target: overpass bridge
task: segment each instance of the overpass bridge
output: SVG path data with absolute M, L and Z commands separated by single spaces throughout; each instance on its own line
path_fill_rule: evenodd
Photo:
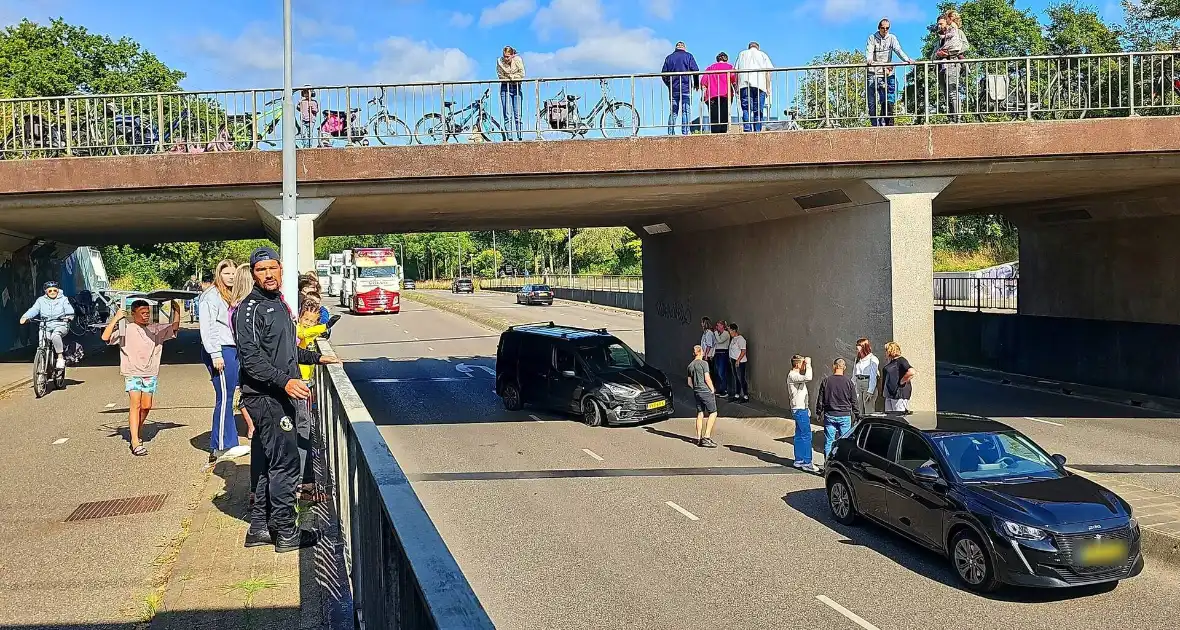
M 296 245 L 309 268 L 314 235 L 386 232 L 628 225 L 644 238 L 645 303 L 659 307 L 645 318 L 649 356 L 657 365 L 676 365 L 695 328 L 692 319 L 656 313 L 727 313 L 777 348 L 797 348 L 819 357 L 846 353 L 857 337 L 899 341 L 917 369 L 934 374 L 930 220 L 936 214 L 1005 213 L 1022 227 L 1022 285 L 1048 287 L 1044 301 L 1021 299 L 1022 313 L 1071 317 L 1093 314 L 1114 321 L 1176 323 L 1175 253 L 1159 241 L 1180 226 L 1175 198 L 1180 182 L 1180 144 L 1176 141 L 1178 98 L 1170 82 L 1177 52 L 971 60 L 963 63 L 958 113 L 937 78 L 945 63 L 896 64 L 901 86 L 893 118 L 870 120 L 865 101 L 865 69 L 856 65 L 773 69 L 771 101 L 796 105 L 759 131 L 731 122 L 717 133 L 679 133 L 714 130 L 698 103 L 687 127 L 669 124 L 670 105 L 661 75 L 537 79 L 522 83 L 521 143 L 492 99 L 500 83 L 322 87 L 311 91 L 326 122 L 332 110 L 349 118 L 343 129 L 316 121 L 301 126 L 298 155 L 299 211 Z M 14 286 L 32 289 L 24 277 L 54 273 L 55 242 L 74 245 L 278 236 L 281 171 L 273 89 L 234 92 L 81 96 L 0 101 L 0 120 L 12 120 L 0 163 L 0 225 Z M 753 368 L 758 381 L 782 384 L 789 366 L 767 362 Z M 1105 287 L 1102 299 L 1073 290 L 1078 285 Z M 786 401 L 785 385 L 763 393 L 770 402 Z M 934 409 L 932 387 L 914 405 Z M 732 305 L 767 295 L 735 314 Z

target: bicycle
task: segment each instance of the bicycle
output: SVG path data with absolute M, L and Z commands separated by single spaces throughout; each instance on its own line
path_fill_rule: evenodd
M 502 140 L 504 136 L 500 124 L 488 112 L 485 104 L 491 93 L 490 88 L 485 90 L 482 97 L 458 111 L 451 111 L 456 104 L 454 101 L 443 101 L 444 114 L 434 112 L 426 114 L 415 125 L 415 137 L 420 144 L 427 144 L 426 139 L 440 143 L 455 141 L 461 141 L 460 136 L 470 132 L 474 141 L 483 141 Z
M 579 112 L 577 102 L 581 97 L 574 95 L 567 95 L 564 87 L 560 90 L 554 99 L 545 101 L 538 115 L 537 134 L 540 139 L 551 140 L 571 139 L 579 136 L 584 137 L 592 128 L 593 121 L 597 118 L 598 127 L 604 138 L 637 136 L 639 131 L 639 114 L 632 104 L 615 99 L 611 94 L 608 79 L 599 79 L 601 96 L 599 100 L 587 115 L 583 117 Z
M 19 158 L 28 159 L 32 157 L 34 152 L 43 152 L 45 157 L 57 157 L 64 154 L 66 145 L 62 128 L 58 125 L 47 122 L 43 116 L 32 114 L 26 114 L 13 120 L 12 130 L 5 138 L 0 148 L 0 159 L 6 157 L 8 153 L 18 153 Z
M 65 388 L 65 368 L 56 369 L 57 356 L 52 346 L 47 324 L 58 319 L 32 318 L 30 321 L 39 323 L 38 343 L 33 366 L 33 390 L 36 398 L 42 398 L 49 390 L 50 383 L 60 390 Z
M 368 101 L 368 105 L 377 106 L 377 111 L 369 120 L 367 127 L 378 143 L 384 146 L 407 146 L 414 143 L 414 137 L 407 123 L 389 111 L 385 102 L 386 88 L 381 86 L 378 96 Z
M 69 323 L 70 332 L 80 338 L 99 331 L 104 327 L 111 314 L 111 305 L 101 293 L 97 294 L 84 290 L 79 292 L 74 300 L 75 316 Z

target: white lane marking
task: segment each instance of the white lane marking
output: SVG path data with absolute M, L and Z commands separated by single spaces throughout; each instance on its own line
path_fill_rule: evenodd
M 697 516 L 686 510 L 672 501 L 667 501 L 666 504 L 667 505 L 680 513 L 692 521 L 696 521 L 700 519 Z
M 583 317 L 579 319 L 581 319 L 581 321 L 587 321 L 587 318 Z
M 583 448 L 582 451 L 591 457 L 598 461 L 604 461 L 604 458 L 603 458 L 589 449 Z
M 1062 427 L 1065 425 L 1054 422 L 1037 418 L 1031 417 L 1024 417 L 1025 419 L 1040 423 L 1052 425 L 1053 426 Z
M 365 382 L 378 384 L 401 383 L 426 382 L 448 382 L 469 381 L 473 379 L 469 378 L 443 377 L 433 377 L 431 378 L 378 378 L 363 380 L 359 382 Z
M 53 444 L 51 445 L 59 445 L 65 443 L 70 438 L 60 438 L 51 443 Z
M 427 350 L 433 352 L 434 350 L 434 348 L 428 346 Z
M 104 407 L 107 409 L 113 408 L 115 407 L 115 403 L 109 403 Z
M 445 362 L 446 362 L 450 363 L 451 361 L 449 357 L 441 357 L 439 358 Z
M 533 420 L 540 423 L 546 422 L 536 415 L 530 414 L 529 417 Z
M 824 595 L 817 595 L 816 599 L 828 606 L 845 617 L 865 630 L 879 630 L 877 627 L 867 621 Z

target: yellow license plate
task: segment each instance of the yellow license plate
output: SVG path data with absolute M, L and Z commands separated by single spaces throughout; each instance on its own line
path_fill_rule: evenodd
M 1122 563 L 1127 559 L 1129 552 L 1128 546 L 1124 541 L 1098 541 L 1090 543 L 1080 548 L 1078 556 L 1079 562 L 1085 566 L 1108 566 Z
M 647 409 L 650 410 L 661 408 L 666 406 L 666 401 L 664 400 L 654 402 L 647 404 Z

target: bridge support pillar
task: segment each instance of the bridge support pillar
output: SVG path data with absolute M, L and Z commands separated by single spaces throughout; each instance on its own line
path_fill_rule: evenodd
M 283 219 L 281 199 L 255 200 L 269 237 L 280 245 L 280 249 L 295 248 L 298 263 L 295 275 L 314 270 L 314 257 L 315 221 L 326 212 L 335 199 L 327 197 L 321 198 L 297 198 L 296 217 L 293 219 Z M 283 250 L 284 258 L 287 252 Z

